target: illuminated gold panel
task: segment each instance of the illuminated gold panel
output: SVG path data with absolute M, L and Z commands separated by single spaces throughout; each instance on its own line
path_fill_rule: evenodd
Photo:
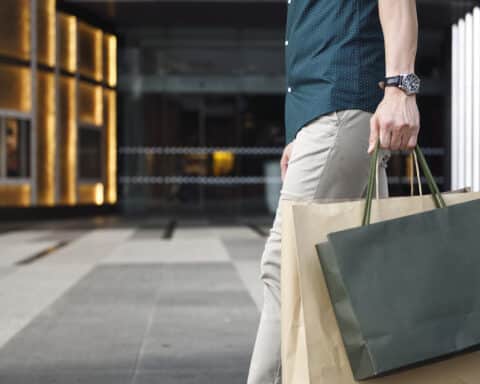
M 60 67 L 67 72 L 74 73 L 77 69 L 77 20 L 75 16 L 59 13 L 57 20 L 59 24 L 59 47 L 58 45 L 59 53 Z
M 56 42 L 55 35 L 56 1 L 54 0 L 39 0 L 37 3 L 38 10 L 37 15 L 37 27 L 38 61 L 43 64 L 53 67 L 55 64 L 55 52 Z
M 59 99 L 59 126 L 61 141 L 59 149 L 59 203 L 63 205 L 75 205 L 77 200 L 76 191 L 77 167 L 77 147 L 78 135 L 76 117 L 76 79 L 63 76 L 60 78 Z
M 55 196 L 55 153 L 56 149 L 55 112 L 55 80 L 53 74 L 39 71 L 38 76 L 38 103 L 37 136 L 37 192 L 38 190 L 37 200 L 38 204 L 50 206 L 54 204 Z
M 0 64 L 0 108 L 14 110 L 22 112 L 30 112 L 31 108 L 31 86 L 30 69 L 26 67 L 16 66 L 4 64 Z
M 106 162 L 105 167 L 106 171 L 105 176 L 105 202 L 111 204 L 116 203 L 117 199 L 117 123 L 116 92 L 112 90 L 105 90 L 105 156 Z
M 0 185 L 0 206 L 4 206 L 25 207 L 30 206 L 31 202 L 31 189 L 30 184 L 10 184 L 8 185 Z
M 78 48 L 79 54 L 79 71 L 81 75 L 97 81 L 103 81 L 103 35 L 102 31 L 82 22 L 78 22 L 78 34 L 79 44 Z
M 78 189 L 79 199 L 79 204 L 89 204 L 102 205 L 104 202 L 104 188 L 103 184 L 99 183 L 95 183 L 93 184 L 80 184 Z
M 30 56 L 30 0 L 0 0 L 0 54 L 11 57 L 24 60 L 29 60 Z
M 104 34 L 104 78 L 106 83 L 111 87 L 115 87 L 117 84 L 117 40 L 116 36 L 109 34 Z
M 84 82 L 80 82 L 79 89 L 79 116 L 80 122 L 86 124 L 99 126 L 103 124 L 103 91 L 101 86 L 94 85 Z

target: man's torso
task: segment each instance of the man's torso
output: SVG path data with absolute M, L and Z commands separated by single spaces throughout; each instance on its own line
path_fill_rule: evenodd
M 288 0 L 288 13 L 286 30 L 285 51 L 287 88 L 286 97 L 286 122 L 287 141 L 291 141 L 300 128 L 317 117 L 334 111 L 346 109 L 360 109 L 373 113 L 383 94 L 377 84 L 385 75 L 384 41 L 378 14 L 377 0 Z

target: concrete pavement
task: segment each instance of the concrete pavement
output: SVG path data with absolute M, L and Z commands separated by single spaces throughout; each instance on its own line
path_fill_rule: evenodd
M 37 224 L 0 233 L 0 364 L 0 383 L 17 384 L 86 383 L 90 384 L 209 383 L 245 383 L 249 360 L 257 325 L 262 294 L 259 278 L 259 262 L 265 239 L 261 234 L 266 232 L 245 226 L 219 226 L 178 224 L 165 240 L 166 224 L 161 221 L 148 224 L 121 221 L 115 222 L 68 221 L 60 223 Z

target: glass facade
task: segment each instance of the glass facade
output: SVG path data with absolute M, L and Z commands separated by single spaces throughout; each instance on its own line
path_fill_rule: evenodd
M 272 213 L 281 184 L 278 162 L 285 144 L 283 118 L 285 82 L 283 62 L 285 1 L 273 1 L 261 6 L 250 2 L 236 1 L 219 4 L 204 2 L 138 2 L 133 0 L 100 2 L 79 2 L 72 0 L 3 0 L 0 5 L 0 104 L 1 138 L 0 205 L 14 205 L 16 187 L 19 205 L 41 205 L 114 204 L 119 200 L 126 211 L 218 211 L 245 214 Z M 422 94 L 418 97 L 422 120 L 421 144 L 441 188 L 450 189 L 450 37 L 451 25 L 468 11 L 468 5 L 446 1 L 439 5 L 419 0 L 417 4 L 421 27 L 416 71 L 423 80 Z M 389 172 L 391 195 L 408 194 L 411 165 L 407 155 L 400 153 L 391 158 Z M 11 150 L 7 155 L 7 131 L 11 133 Z M 213 17 L 211 10 L 222 9 L 222 18 Z M 187 28 L 180 22 L 187 13 L 190 21 Z M 18 124 L 18 129 L 7 130 L 7 124 Z
M 111 115 L 116 112 L 116 37 L 71 15 L 58 11 L 56 0 L 5 0 L 0 3 L 0 131 L 0 206 L 45 206 L 116 203 L 116 163 L 113 174 L 106 168 L 112 164 L 112 155 L 116 152 L 116 118 Z M 108 101 L 104 109 L 104 99 Z

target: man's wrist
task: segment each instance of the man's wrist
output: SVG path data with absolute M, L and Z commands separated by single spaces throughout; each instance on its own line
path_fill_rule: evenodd
M 398 97 L 406 99 L 411 98 L 416 98 L 416 94 L 408 94 L 403 90 L 397 87 L 385 87 L 384 91 L 385 97 Z

